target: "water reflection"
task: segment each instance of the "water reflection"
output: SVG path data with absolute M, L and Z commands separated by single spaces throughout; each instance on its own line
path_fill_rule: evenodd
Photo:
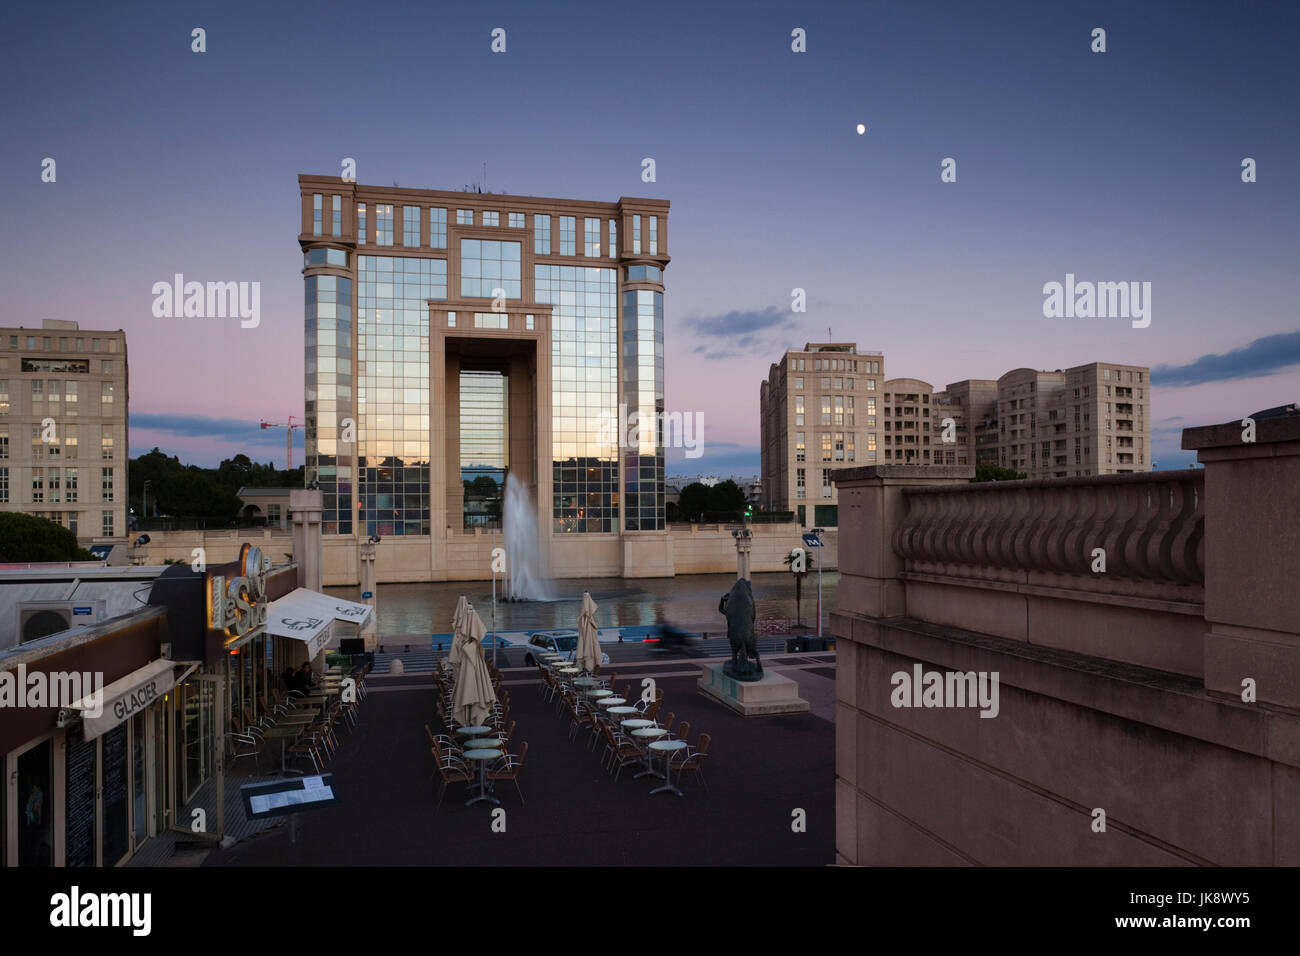
M 667 579 L 629 579 L 617 578 L 563 579 L 552 583 L 560 599 L 554 602 L 509 604 L 501 601 L 501 585 L 498 581 L 497 627 L 498 631 L 576 627 L 582 591 L 589 591 L 600 607 L 600 626 L 649 625 L 668 621 L 695 631 L 725 632 L 725 619 L 717 610 L 719 599 L 734 584 L 735 574 L 685 576 Z M 450 632 L 450 620 L 458 595 L 465 594 L 491 629 L 491 581 L 381 584 L 378 595 L 380 636 L 423 635 Z M 752 574 L 759 622 L 779 618 L 795 619 L 795 583 L 789 572 Z M 804 579 L 802 591 L 802 617 L 805 624 L 815 627 L 817 581 L 814 573 Z M 828 632 L 827 615 L 835 605 L 838 572 L 828 571 L 823 574 L 823 630 Z M 330 587 L 325 592 L 360 601 L 360 587 Z

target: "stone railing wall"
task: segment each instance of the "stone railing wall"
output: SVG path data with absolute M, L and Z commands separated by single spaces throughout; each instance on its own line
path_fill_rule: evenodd
M 1099 577 L 1094 550 L 1104 550 L 1106 580 L 1120 578 L 1184 586 L 1204 583 L 1204 471 L 1192 470 L 1087 478 L 908 487 L 903 490 L 906 513 L 894 531 L 892 544 L 910 572 L 940 564 Z

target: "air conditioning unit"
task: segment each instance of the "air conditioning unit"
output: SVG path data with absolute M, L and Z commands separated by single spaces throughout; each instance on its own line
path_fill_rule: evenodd
M 73 601 L 27 602 L 18 604 L 18 625 L 19 643 L 27 643 L 75 627 L 92 624 L 105 618 L 104 600 Z

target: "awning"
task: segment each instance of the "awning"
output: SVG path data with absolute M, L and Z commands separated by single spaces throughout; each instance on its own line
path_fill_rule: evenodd
M 133 716 L 170 692 L 176 683 L 177 662 L 165 659 L 157 659 L 108 685 L 99 692 L 86 695 L 71 705 L 71 709 L 81 711 L 84 722 L 84 738 L 89 740 L 99 736 Z
M 268 610 L 266 630 L 272 635 L 300 640 L 306 643 L 309 658 L 315 658 L 329 638 L 328 627 L 333 620 L 343 620 L 361 624 L 366 620 L 372 609 L 369 605 L 337 598 L 304 588 L 300 588 L 272 602 Z

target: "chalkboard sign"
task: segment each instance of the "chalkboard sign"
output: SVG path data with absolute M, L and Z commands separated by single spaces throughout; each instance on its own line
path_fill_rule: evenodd
M 103 787 L 103 862 L 105 866 L 113 866 L 128 850 L 128 777 L 127 724 L 123 723 L 102 735 Z
M 85 741 L 80 726 L 73 726 L 67 732 L 66 768 L 65 860 L 68 867 L 89 867 L 95 865 L 96 763 L 96 741 Z

